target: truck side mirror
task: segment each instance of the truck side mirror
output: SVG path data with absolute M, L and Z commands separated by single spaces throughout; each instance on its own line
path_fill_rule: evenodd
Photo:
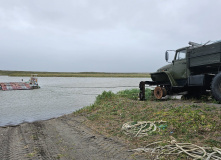
M 168 62 L 169 56 L 169 54 L 167 50 L 165 53 L 165 58 L 166 62 Z

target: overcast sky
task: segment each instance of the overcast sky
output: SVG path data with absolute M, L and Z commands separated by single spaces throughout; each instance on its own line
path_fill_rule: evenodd
M 221 13 L 221 0 L 0 0 L 0 70 L 48 71 L 65 72 L 153 72 L 158 68 L 166 64 L 164 57 L 165 50 L 170 49 L 175 49 L 187 46 L 189 41 L 204 43 L 210 40 L 214 41 L 221 40 L 221 23 L 220 19 Z

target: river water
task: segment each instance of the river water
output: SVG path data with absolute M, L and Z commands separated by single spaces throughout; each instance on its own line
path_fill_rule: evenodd
M 94 103 L 96 96 L 104 91 L 111 91 L 115 93 L 121 90 L 134 88 L 138 88 L 140 81 L 148 80 L 148 78 L 84 78 L 62 77 L 39 77 L 38 81 L 41 88 L 33 90 L 26 90 L 0 91 L 0 126 L 12 125 L 16 125 L 25 122 L 31 122 L 39 120 L 44 120 L 56 117 L 73 112 L 83 107 Z M 27 77 L 14 77 L 0 76 L 0 82 L 21 82 L 21 80 L 27 81 L 30 79 Z

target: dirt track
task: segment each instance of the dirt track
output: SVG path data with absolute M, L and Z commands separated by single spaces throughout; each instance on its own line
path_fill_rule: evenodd
M 106 137 L 100 134 L 95 132 L 89 128 L 84 125 L 85 117 L 76 117 L 69 115 L 62 117 L 45 121 L 41 121 L 32 123 L 25 123 L 17 126 L 11 127 L 0 127 L 0 160 L 8 160 L 43 159 L 65 159 L 69 160 L 73 159 L 82 160 L 100 160 L 109 159 L 113 160 L 132 159 L 145 159 L 145 158 L 134 156 L 132 152 L 128 152 L 128 147 L 123 143 L 118 140 Z

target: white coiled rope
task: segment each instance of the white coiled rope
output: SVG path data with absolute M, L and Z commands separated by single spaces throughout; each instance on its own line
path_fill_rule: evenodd
M 194 144 L 188 143 L 177 143 L 175 139 L 174 139 L 170 141 L 169 140 L 169 144 L 164 146 L 158 146 L 154 148 L 151 147 L 151 146 L 162 143 L 162 141 L 152 143 L 143 148 L 140 148 L 134 149 L 131 151 L 146 152 L 151 153 L 151 155 L 155 154 L 157 159 L 159 155 L 177 155 L 177 156 L 182 153 L 184 153 L 188 155 L 190 157 L 194 159 L 213 160 L 221 160 L 221 149 L 214 147 L 208 148 L 210 147 L 201 147 Z
M 167 121 L 163 121 L 162 120 L 158 121 L 139 121 L 135 123 L 136 122 L 130 121 L 132 122 L 128 122 L 124 124 L 123 123 L 122 130 L 125 134 L 135 136 L 133 137 L 138 137 L 147 136 L 149 132 L 153 132 L 157 130 L 157 129 L 159 130 L 161 129 L 157 127 L 156 124 L 156 123 L 160 124 L 158 123 L 164 123 Z

